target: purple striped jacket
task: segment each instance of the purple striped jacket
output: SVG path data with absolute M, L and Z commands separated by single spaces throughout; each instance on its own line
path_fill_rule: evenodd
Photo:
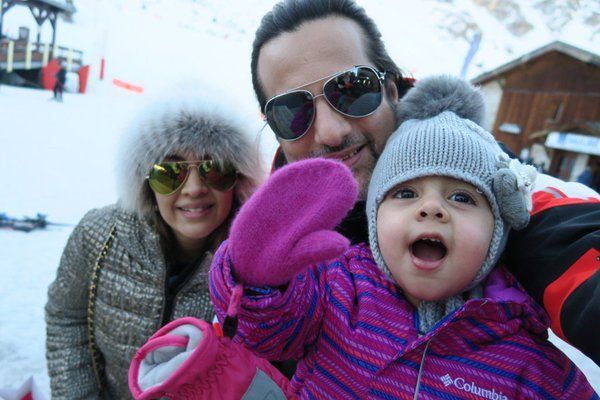
M 598 399 L 582 372 L 559 350 L 547 340 L 548 317 L 525 293 L 508 272 L 498 268 L 493 275 L 500 278 L 501 289 L 495 288 L 493 297 L 466 301 L 464 306 L 446 317 L 425 335 L 418 335 L 415 309 L 405 299 L 398 289 L 377 267 L 367 245 L 356 245 L 336 260 L 312 266 L 295 277 L 286 288 L 245 288 L 239 316 L 238 334 L 235 339 L 261 356 L 273 360 L 299 359 L 298 368 L 290 387 L 303 399 L 575 399 Z M 228 242 L 224 242 L 214 258 L 210 273 L 210 289 L 218 319 L 223 321 L 231 291 L 235 285 L 228 250 Z

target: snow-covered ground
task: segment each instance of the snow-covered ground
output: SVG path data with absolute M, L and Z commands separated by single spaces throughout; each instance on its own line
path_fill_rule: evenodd
M 0 211 L 18 217 L 39 212 L 47 214 L 49 221 L 74 225 L 87 210 L 114 202 L 116 198 L 114 166 L 120 134 L 138 108 L 151 98 L 159 96 L 171 85 L 187 81 L 192 91 L 196 81 L 208 80 L 228 92 L 237 94 L 243 106 L 239 112 L 254 114 L 256 125 L 249 128 L 258 133 L 267 163 L 276 145 L 268 129 L 262 130 L 251 87 L 249 64 L 252 37 L 260 18 L 274 4 L 273 0 L 221 1 L 194 2 L 182 0 L 76 0 L 78 9 L 74 24 L 59 23 L 58 42 L 84 50 L 92 69 L 92 78 L 87 95 L 66 94 L 63 104 L 50 101 L 50 92 L 0 86 L 0 170 L 4 179 L 0 187 Z M 47 287 L 54 278 L 61 253 L 73 226 L 52 226 L 47 230 L 28 233 L 0 230 L 0 387 L 16 387 L 32 374 L 45 393 L 49 393 L 44 351 L 45 329 L 43 315 Z M 432 38 L 433 32 L 444 11 L 443 2 L 438 2 L 437 15 L 422 5 L 433 1 L 378 0 L 361 2 L 380 25 L 393 57 L 416 76 L 436 72 L 458 73 L 468 45 L 446 37 Z M 510 47 L 516 53 L 532 50 L 551 38 L 547 32 L 533 32 L 527 40 L 500 39 L 505 33 L 496 21 L 485 21 L 493 40 L 482 43 L 481 54 L 471 75 L 484 66 L 493 67 L 509 60 L 507 51 L 498 52 L 498 46 Z M 554 342 L 570 356 L 586 374 L 596 389 L 600 392 L 600 368 L 580 353 L 554 337 Z M 24 7 L 14 7 L 5 16 L 5 29 L 15 35 L 17 25 L 31 18 Z M 111 85 L 112 77 L 142 85 L 146 91 L 141 96 Z M 100 57 L 107 59 L 107 79 L 101 83 L 97 80 Z M 591 46 L 585 35 L 571 32 L 569 41 Z M 434 18 L 434 24 L 422 24 L 428 18 Z M 468 0 L 456 0 L 457 5 Z

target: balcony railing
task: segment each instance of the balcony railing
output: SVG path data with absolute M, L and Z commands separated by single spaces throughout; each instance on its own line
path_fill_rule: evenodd
M 14 40 L 2 39 L 0 42 L 0 68 L 7 72 L 11 72 L 16 69 L 26 70 L 31 69 L 41 68 L 47 65 L 49 61 L 54 58 L 59 59 L 68 71 L 77 71 L 83 64 L 83 51 L 56 45 L 53 49 L 48 43 L 33 43 L 22 40 Z

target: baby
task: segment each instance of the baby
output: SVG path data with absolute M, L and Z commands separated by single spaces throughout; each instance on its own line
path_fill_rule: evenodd
M 484 110 L 481 93 L 462 80 L 444 76 L 420 80 L 399 104 L 400 128 L 390 137 L 372 175 L 367 201 L 370 247 L 365 244 L 348 247 L 348 240 L 333 230 L 354 203 L 358 191 L 350 170 L 338 161 L 313 159 L 292 164 L 275 173 L 244 206 L 233 223 L 229 240 L 220 247 L 210 271 L 211 294 L 219 320 L 237 329 L 230 346 L 270 360 L 298 359 L 298 369 L 289 384 L 272 372 L 270 383 L 283 388 L 286 398 L 318 399 L 381 398 L 389 399 L 476 398 L 491 399 L 594 398 L 594 391 L 576 366 L 547 340 L 548 317 L 503 267 L 497 265 L 511 228 L 520 229 L 527 225 L 535 170 L 507 157 L 492 136 L 478 125 Z M 209 398 L 185 396 L 180 387 L 203 387 L 207 380 L 191 373 L 183 386 L 157 381 L 155 385 L 176 398 Z M 185 358 L 190 365 L 211 364 L 193 353 Z M 247 370 L 270 373 L 270 366 L 247 363 Z M 136 359 L 148 361 L 148 352 Z M 187 370 L 181 365 L 172 374 Z

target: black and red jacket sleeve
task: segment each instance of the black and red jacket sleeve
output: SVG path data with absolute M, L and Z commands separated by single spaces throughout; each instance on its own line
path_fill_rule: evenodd
M 525 288 L 547 311 L 551 320 L 551 327 L 554 333 L 577 348 L 600 365 L 600 196 L 580 184 L 561 181 L 546 175 L 540 175 L 533 196 L 533 207 L 529 225 L 522 231 L 512 232 L 504 255 L 507 266 L 520 281 Z

